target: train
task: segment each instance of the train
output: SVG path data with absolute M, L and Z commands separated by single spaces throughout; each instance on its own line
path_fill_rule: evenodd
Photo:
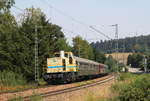
M 96 76 L 98 75 L 107 73 L 107 65 L 103 64 L 90 60 L 74 56 L 72 52 L 67 52 L 61 51 L 54 54 L 54 57 L 50 58 L 47 58 L 47 65 L 44 69 L 44 74 L 43 76 L 45 81 L 49 83 L 56 82 L 72 82 L 76 80 L 76 79 L 88 77 Z

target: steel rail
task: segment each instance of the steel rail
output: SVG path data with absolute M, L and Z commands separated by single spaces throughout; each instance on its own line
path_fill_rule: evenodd
M 40 94 L 41 97 L 47 97 L 61 94 L 70 92 L 79 90 L 84 88 L 93 87 L 91 86 L 101 85 L 105 83 L 114 79 L 115 79 L 115 78 L 114 74 L 113 76 L 107 78 L 99 81 L 97 81 L 93 83 L 86 84 L 74 87 L 67 88 L 55 91 L 52 91 Z M 22 98 L 26 101 L 29 101 L 30 97 L 33 97 L 31 96 L 27 96 L 25 97 Z

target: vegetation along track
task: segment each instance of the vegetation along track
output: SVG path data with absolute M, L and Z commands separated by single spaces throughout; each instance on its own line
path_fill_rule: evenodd
M 117 77 L 116 76 L 111 74 L 112 75 L 108 75 L 108 77 L 98 81 L 90 83 L 77 86 L 63 89 L 54 91 L 52 91 L 40 94 L 41 97 L 46 97 L 53 96 L 65 93 L 74 91 L 79 90 L 81 89 L 90 87 L 98 85 L 103 84 L 111 80 L 113 80 Z M 25 99 L 23 100 L 28 101 L 28 99 L 32 96 L 27 96 L 23 98 Z

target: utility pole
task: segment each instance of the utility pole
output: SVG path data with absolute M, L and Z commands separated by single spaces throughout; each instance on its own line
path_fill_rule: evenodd
M 147 59 L 145 55 L 144 56 L 144 60 L 143 58 L 144 64 L 144 71 L 146 74 L 147 70 Z
M 110 26 L 114 26 L 116 31 L 115 32 L 115 36 L 116 42 L 115 46 L 116 50 L 116 55 L 117 65 L 117 69 L 119 69 L 118 66 L 119 59 L 118 58 L 118 24 L 114 24 L 116 25 L 112 25 Z
M 79 42 L 80 42 L 78 38 L 78 49 L 79 49 L 78 52 L 78 57 L 80 57 L 80 43 Z
M 38 57 L 38 37 L 37 28 L 37 24 L 35 27 L 35 81 L 38 82 L 39 82 L 39 70 Z
M 34 73 L 35 78 L 34 76 L 35 82 L 39 83 L 40 72 L 39 71 L 39 42 L 40 42 L 45 38 L 49 37 L 49 35 L 48 35 L 41 39 L 38 38 L 38 33 L 37 28 L 44 28 L 44 26 L 39 26 L 35 25 L 35 41 L 34 39 L 35 43 L 34 47 L 35 59 L 35 69 L 34 67 L 35 71 L 34 69 L 35 75 Z M 46 27 L 46 26 L 45 25 L 45 27 Z
M 125 61 L 125 53 L 124 55 L 125 51 L 125 39 L 123 42 L 123 64 L 125 65 L 126 64 Z

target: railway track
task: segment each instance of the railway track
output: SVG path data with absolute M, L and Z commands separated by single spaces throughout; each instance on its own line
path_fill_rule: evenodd
M 52 91 L 40 94 L 41 97 L 43 98 L 57 95 L 70 92 L 75 91 L 86 88 L 98 85 L 101 85 L 107 82 L 115 79 L 117 77 L 115 75 L 111 75 L 106 78 L 92 83 L 80 85 L 79 86 L 67 88 L 55 91 Z M 27 96 L 22 98 L 26 101 L 31 101 L 29 100 L 31 96 Z

